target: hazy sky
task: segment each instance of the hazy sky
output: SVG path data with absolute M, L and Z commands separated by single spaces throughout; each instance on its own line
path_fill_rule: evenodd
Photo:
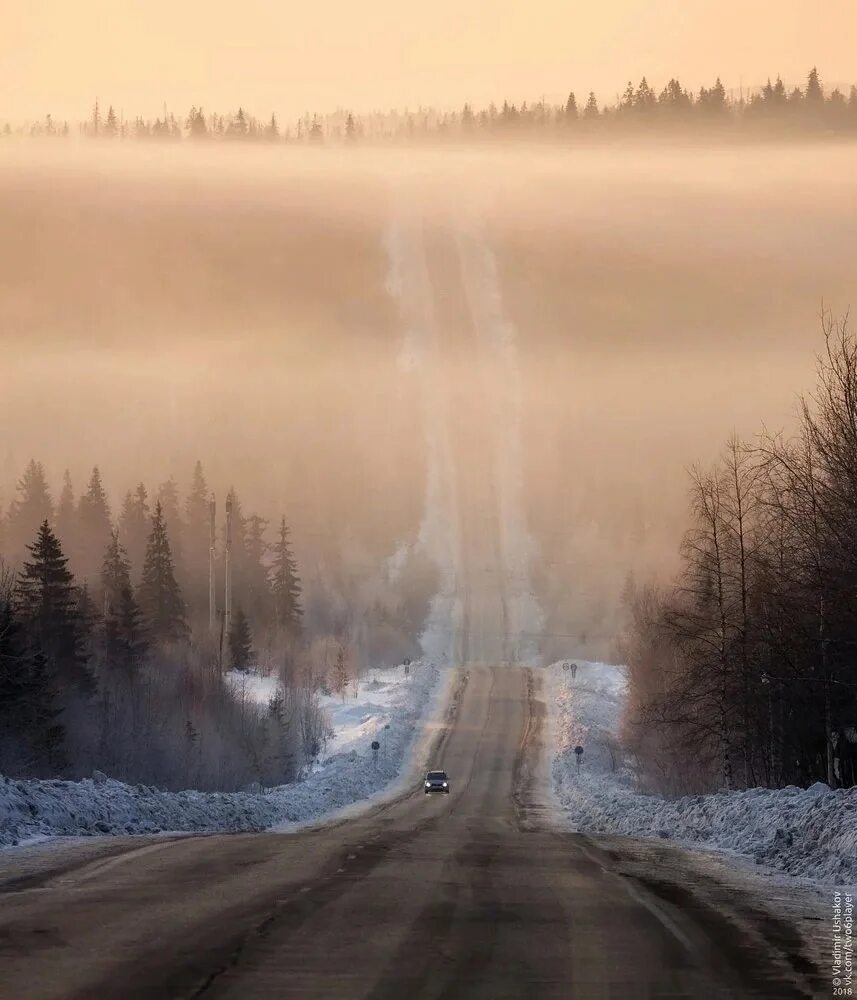
M 84 115 L 95 95 L 131 116 L 157 114 L 163 101 L 182 113 L 192 102 L 226 111 L 242 104 L 261 116 L 275 110 L 288 117 L 307 109 L 326 111 L 345 105 L 359 110 L 426 103 L 457 107 L 461 102 L 545 97 L 558 101 L 572 88 L 611 99 L 627 80 L 646 75 L 658 87 L 672 74 L 694 87 L 720 74 L 727 86 L 759 83 L 780 72 L 787 82 L 799 82 L 816 61 L 826 80 L 841 84 L 857 79 L 857 0 L 586 0 L 434 0 L 427 2 L 392 0 L 241 0 L 1 0 L 3 26 L 0 35 L 0 118 Z

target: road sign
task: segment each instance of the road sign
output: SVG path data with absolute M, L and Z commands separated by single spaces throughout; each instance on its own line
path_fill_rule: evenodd
M 371 746 L 371 750 L 375 751 L 379 750 L 381 744 L 377 741 L 372 741 Z

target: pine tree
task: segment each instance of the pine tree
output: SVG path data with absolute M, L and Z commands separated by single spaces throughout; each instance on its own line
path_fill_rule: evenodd
M 118 120 L 112 105 L 110 105 L 103 130 L 104 135 L 110 138 L 114 138 L 118 134 L 119 128 Z
M 199 605 L 206 606 L 208 592 L 207 581 L 210 541 L 210 519 L 209 512 L 210 494 L 201 463 L 197 461 L 194 469 L 191 487 L 185 503 L 185 562 L 186 578 L 185 589 L 194 608 Z
M 159 487 L 157 498 L 161 505 L 163 518 L 170 541 L 173 563 L 178 577 L 184 576 L 184 527 L 182 517 L 180 512 L 178 488 L 174 479 L 171 477 Z
M 151 518 L 147 493 L 144 484 L 140 483 L 134 492 L 126 494 L 119 520 L 119 534 L 129 559 L 132 575 L 140 575 L 145 554 Z
M 114 533 L 105 556 L 102 574 L 102 583 L 105 595 L 104 638 L 104 648 L 105 658 L 109 666 L 131 671 L 137 666 L 145 654 L 147 645 L 141 610 L 134 596 L 131 583 L 127 556 L 118 539 L 118 534 Z
M 93 469 L 85 494 L 81 496 L 78 506 L 78 549 L 76 567 L 78 574 L 86 581 L 97 581 L 104 551 L 109 541 L 112 530 L 110 510 L 98 467 Z
M 53 522 L 54 509 L 43 466 L 32 459 L 27 466 L 22 477 L 17 484 L 17 494 L 10 507 L 6 535 L 6 542 L 13 562 L 17 562 L 24 555 L 29 544 L 44 521 Z
M 191 138 L 197 139 L 206 138 L 208 133 L 204 116 L 203 109 L 193 106 L 190 110 L 186 123 L 186 127 Z
M 131 586 L 130 575 L 130 566 L 126 553 L 119 540 L 118 532 L 113 532 L 105 553 L 102 566 L 101 581 L 104 594 L 104 610 L 106 615 L 117 603 L 123 588 Z
M 269 522 L 257 515 L 251 515 L 246 521 L 246 528 L 240 582 L 245 604 L 255 623 L 268 620 L 270 616 L 271 594 L 268 579 L 268 570 L 264 561 L 269 547 L 264 538 L 264 532 Z
M 324 139 L 323 129 L 317 115 L 314 115 L 313 117 L 311 126 L 309 130 L 309 142 L 316 144 L 321 144 Z
M 69 471 L 65 470 L 62 490 L 57 508 L 56 519 L 56 531 L 60 542 L 65 552 L 70 554 L 75 551 L 76 545 L 77 514 L 72 482 Z
M 248 120 L 243 108 L 239 107 L 238 111 L 228 126 L 226 134 L 230 137 L 240 139 L 246 138 L 249 130 Z
M 338 642 L 336 657 L 333 669 L 333 690 L 342 696 L 344 702 L 349 680 L 349 675 L 347 665 L 344 645 Z
M 17 604 L 32 640 L 44 652 L 49 667 L 66 686 L 75 685 L 85 693 L 91 690 L 92 682 L 83 651 L 84 630 L 79 611 L 79 595 L 58 540 L 46 520 L 40 526 L 35 542 L 28 547 L 32 559 L 25 562 L 17 583 Z
M 268 141 L 275 142 L 280 138 L 280 132 L 275 113 L 272 113 L 270 121 L 265 130 L 265 137 Z
M 274 600 L 275 619 L 278 627 L 297 635 L 301 629 L 302 609 L 300 603 L 301 590 L 300 581 L 297 575 L 297 565 L 292 553 L 289 541 L 289 531 L 284 516 L 281 520 L 278 539 L 272 547 L 273 561 L 270 572 L 270 585 Z
M 99 610 L 92 596 L 88 583 L 84 581 L 82 585 L 75 588 L 76 602 L 76 613 L 80 628 L 81 646 L 84 657 L 89 661 L 95 650 L 95 641 L 101 620 Z
M 575 122 L 578 118 L 578 109 L 576 99 L 574 92 L 570 92 L 565 107 L 564 115 L 566 123 L 570 123 Z
M 811 106 L 818 106 L 824 101 L 824 94 L 817 68 L 813 67 L 808 75 L 808 79 L 805 97 L 807 104 Z
M 228 639 L 231 665 L 234 670 L 247 671 L 251 665 L 253 657 L 252 638 L 249 621 L 239 605 L 234 613 Z
M 0 578 L 0 770 L 7 772 L 25 767 L 28 773 L 53 773 L 61 763 L 61 751 L 64 734 L 63 728 L 57 721 L 60 711 L 56 706 L 56 686 L 43 653 L 38 649 L 29 649 L 26 633 L 18 617 L 12 598 L 9 578 Z
M 345 135 L 346 141 L 351 142 L 355 141 L 356 137 L 356 126 L 353 113 L 349 112 L 346 118 L 345 129 Z M 467 105 L 465 105 L 465 109 L 467 109 Z
M 156 504 L 152 522 L 152 527 L 147 546 L 138 598 L 149 633 L 155 641 L 162 642 L 176 641 L 186 637 L 185 607 L 175 575 L 171 549 L 160 499 Z
M 595 94 L 594 92 L 590 92 L 584 111 L 584 118 L 588 120 L 593 120 L 599 118 L 600 114 Z

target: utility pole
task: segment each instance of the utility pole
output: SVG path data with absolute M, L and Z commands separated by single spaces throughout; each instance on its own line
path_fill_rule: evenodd
M 226 529 L 225 552 L 225 588 L 224 609 L 225 631 L 226 635 L 230 635 L 231 627 L 232 599 L 231 584 L 231 554 L 232 532 L 232 513 L 233 507 L 231 493 L 226 500 Z
M 210 541 L 209 554 L 209 620 L 210 632 L 214 634 L 216 623 L 216 592 L 215 569 L 216 525 L 215 519 L 216 513 L 216 503 L 214 493 L 209 500 Z

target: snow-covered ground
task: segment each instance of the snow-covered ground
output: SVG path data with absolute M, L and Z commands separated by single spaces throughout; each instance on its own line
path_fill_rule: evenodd
M 634 774 L 616 738 L 626 689 L 623 667 L 578 661 L 576 676 L 560 662 L 546 669 L 546 692 L 551 720 L 551 733 L 554 755 L 551 765 L 551 789 L 563 823 L 582 832 L 605 833 L 671 839 L 685 845 L 735 852 L 773 869 L 825 883 L 857 884 L 857 789 L 833 790 L 820 783 L 809 788 L 755 789 L 738 792 L 689 796 L 674 800 L 637 793 Z M 577 745 L 585 748 L 579 773 L 574 751 Z
M 198 832 L 229 832 L 295 828 L 349 807 L 395 794 L 403 784 L 412 778 L 444 702 L 451 673 L 428 663 L 413 664 L 407 677 L 401 667 L 375 671 L 376 681 L 361 685 L 356 699 L 324 699 L 334 731 L 332 742 L 305 781 L 271 789 L 264 793 L 208 793 L 193 791 L 169 792 L 141 785 L 130 785 L 100 776 L 76 782 L 59 780 L 24 781 L 0 777 L 0 845 L 9 846 L 46 837 L 191 831 Z M 263 700 L 269 687 L 260 679 L 252 680 L 254 695 Z M 374 753 L 369 745 L 376 738 L 382 748 Z

